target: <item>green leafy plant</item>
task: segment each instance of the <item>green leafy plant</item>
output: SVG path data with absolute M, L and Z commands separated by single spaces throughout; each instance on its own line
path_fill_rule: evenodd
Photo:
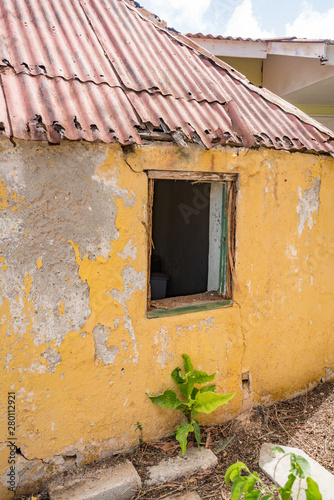
M 231 465 L 228 469 L 225 476 L 225 481 L 228 486 L 232 480 L 231 500 L 238 500 L 242 499 L 246 500 L 269 500 L 273 499 L 290 500 L 292 492 L 292 487 L 296 480 L 298 480 L 298 485 L 297 500 L 299 499 L 302 491 L 305 491 L 306 500 L 322 500 L 322 496 L 319 490 L 317 483 L 310 477 L 311 471 L 309 462 L 303 457 L 293 453 L 285 454 L 285 451 L 279 447 L 275 447 L 271 450 L 284 454 L 277 463 L 275 471 L 280 460 L 285 457 L 290 456 L 290 471 L 286 484 L 282 487 L 277 487 L 273 485 L 269 487 L 263 483 L 256 472 L 252 473 L 244 463 L 240 462 Z M 302 479 L 306 479 L 307 488 L 302 488 Z M 257 485 L 258 489 L 254 490 Z
M 189 356 L 183 353 L 184 367 L 184 374 L 179 366 L 172 371 L 171 376 L 178 386 L 183 398 L 182 400 L 178 398 L 176 393 L 172 390 L 166 390 L 163 394 L 156 396 L 152 396 L 147 394 L 153 403 L 162 407 L 179 410 L 183 412 L 187 419 L 178 426 L 176 433 L 176 438 L 179 442 L 181 447 L 181 456 L 183 456 L 186 450 L 188 434 L 193 431 L 200 450 L 201 434 L 200 425 L 196 418 L 200 413 L 209 414 L 217 408 L 232 399 L 235 393 L 225 395 L 214 393 L 216 385 L 205 385 L 199 388 L 194 385 L 202 385 L 212 381 L 215 377 L 215 373 L 211 375 L 194 369 Z

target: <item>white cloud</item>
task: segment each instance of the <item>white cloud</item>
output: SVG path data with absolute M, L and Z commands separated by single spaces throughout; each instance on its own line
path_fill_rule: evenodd
M 168 26 L 172 27 L 184 33 L 186 32 L 205 31 L 208 27 L 204 20 L 204 15 L 209 8 L 212 0 L 144 0 L 140 3 L 146 8 L 157 15 L 162 19 L 166 21 Z
M 224 31 L 226 36 L 240 37 L 247 38 L 247 37 L 254 38 L 264 38 L 275 37 L 274 33 L 270 32 L 266 30 L 261 27 L 258 20 L 255 16 L 253 12 L 252 0 L 243 0 L 241 4 L 235 8 L 233 13 L 229 20 L 227 25 Z
M 296 19 L 291 23 L 286 23 L 286 36 L 295 36 L 301 38 L 315 38 L 326 39 L 324 38 L 334 39 L 334 8 L 329 9 L 326 13 L 321 13 L 313 9 L 311 5 L 305 2 L 302 11 Z

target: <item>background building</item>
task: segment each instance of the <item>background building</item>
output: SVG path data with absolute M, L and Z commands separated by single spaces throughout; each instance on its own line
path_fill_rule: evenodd
M 243 74 L 255 85 L 262 86 L 272 91 L 333 130 L 334 130 L 334 40 L 317 40 L 290 38 L 260 39 L 256 40 L 208 35 L 196 34 L 186 34 L 193 40 L 201 46 L 229 64 Z

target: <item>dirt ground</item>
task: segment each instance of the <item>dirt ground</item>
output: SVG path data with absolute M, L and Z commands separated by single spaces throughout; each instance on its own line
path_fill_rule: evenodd
M 256 407 L 236 419 L 219 426 L 202 429 L 203 445 L 210 448 L 218 457 L 218 466 L 212 471 L 203 471 L 192 476 L 158 486 L 143 489 L 134 496 L 132 500 L 147 499 L 162 499 L 174 494 L 196 491 L 202 499 L 223 500 L 231 500 L 230 489 L 224 483 L 224 477 L 227 467 L 236 461 L 242 461 L 252 470 L 259 472 L 258 461 L 261 444 L 265 442 L 291 446 L 300 448 L 326 468 L 329 472 L 334 473 L 334 381 L 318 385 L 313 391 L 290 400 L 278 403 L 268 408 Z M 102 468 L 129 459 L 138 471 L 144 484 L 147 477 L 147 467 L 156 464 L 162 460 L 179 455 L 180 450 L 173 436 L 150 444 L 141 444 L 129 453 L 115 456 L 98 464 L 91 464 L 89 468 Z M 37 500 L 47 500 L 49 496 L 44 492 L 34 495 Z M 32 496 L 16 498 L 27 500 Z M 261 478 L 268 480 L 260 473 Z

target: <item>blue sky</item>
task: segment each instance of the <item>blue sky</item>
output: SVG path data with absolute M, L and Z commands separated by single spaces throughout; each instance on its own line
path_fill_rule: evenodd
M 257 38 L 291 36 L 295 36 L 303 38 L 327 38 L 334 39 L 334 0 L 328 0 L 138 0 L 142 6 L 156 14 L 167 22 L 168 26 L 173 27 L 184 33 L 188 32 L 229 36 L 236 36 Z

